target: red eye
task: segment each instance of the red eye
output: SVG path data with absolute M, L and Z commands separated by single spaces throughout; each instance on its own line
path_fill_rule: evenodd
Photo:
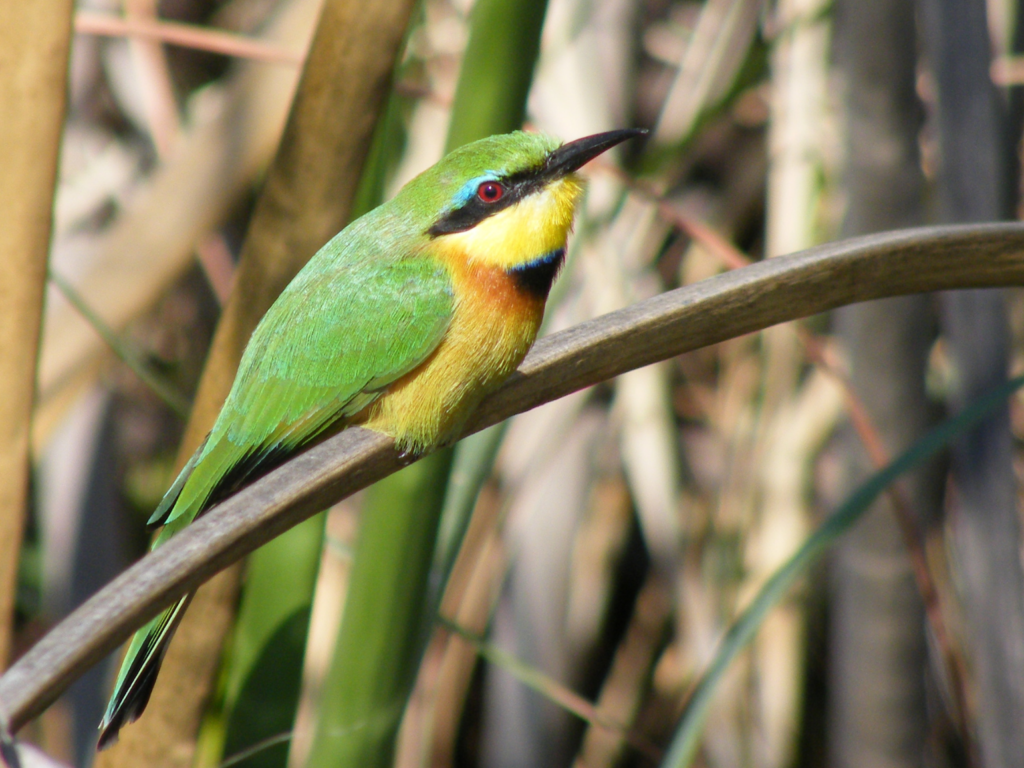
M 478 188 L 477 193 L 480 200 L 486 203 L 495 203 L 503 197 L 504 193 L 504 189 L 501 184 L 492 181 L 482 182 Z

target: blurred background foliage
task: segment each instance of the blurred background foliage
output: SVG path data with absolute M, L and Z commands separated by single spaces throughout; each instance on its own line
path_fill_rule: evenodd
M 1017 766 L 1024 751 L 1024 599 L 1019 520 L 1024 403 L 1016 394 L 945 437 L 952 445 L 897 481 L 870 509 L 853 489 L 910 447 L 940 448 L 927 433 L 1024 368 L 1024 302 L 1020 292 L 969 291 L 873 302 L 706 348 L 557 401 L 466 440 L 329 509 L 266 546 L 193 613 L 213 633 L 199 646 L 184 632 L 162 677 L 199 676 L 152 704 L 129 738 L 153 746 L 149 766 L 300 768 L 304 766 L 707 766 L 711 768 Z M 247 231 L 273 181 L 295 170 L 293 150 L 276 152 L 319 18 L 396 8 L 398 59 L 382 44 L 377 70 L 394 74 L 373 108 L 354 116 L 319 94 L 336 136 L 367 135 L 356 153 L 362 174 L 303 214 L 340 222 L 370 209 L 454 146 L 523 126 L 568 139 L 623 126 L 649 127 L 648 141 L 594 163 L 564 272 L 550 299 L 544 327 L 554 331 L 680 285 L 828 240 L 929 223 L 1019 218 L 1024 16 L 1014 0 L 530 0 L 135 0 L 76 0 L 33 413 L 28 502 L 8 493 L 0 517 L 12 548 L 25 521 L 17 578 L 0 584 L 15 611 L 0 617 L 0 646 L 13 658 L 147 548 L 144 523 L 167 486 L 219 318 L 229 302 Z M 94 762 L 95 731 L 114 672 L 114 658 L 85 675 L 22 735 L 58 761 L 85 768 Z M 245 276 L 245 291 L 265 295 L 317 245 Z M 302 82 L 357 77 L 328 56 L 312 52 Z M 341 173 L 325 141 L 322 158 L 303 156 L 308 172 Z M 136 765 L 122 744 L 95 761 L 109 768 Z M 295 120 L 285 137 L 315 146 L 313 129 Z M 9 306 L 0 306 L 0 324 L 27 322 Z

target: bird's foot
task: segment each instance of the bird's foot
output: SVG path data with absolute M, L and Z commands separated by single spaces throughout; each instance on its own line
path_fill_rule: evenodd
M 411 464 L 417 461 L 425 455 L 424 451 L 409 447 L 400 447 L 397 454 L 399 462 L 403 467 Z

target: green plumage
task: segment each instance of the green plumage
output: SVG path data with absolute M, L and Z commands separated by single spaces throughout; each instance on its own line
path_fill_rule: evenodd
M 542 188 L 552 178 L 572 172 L 588 159 L 636 132 L 625 131 L 591 137 L 560 148 L 556 140 L 537 134 L 516 133 L 491 137 L 458 149 L 406 185 L 395 198 L 352 223 L 326 245 L 304 267 L 259 323 L 244 353 L 232 389 L 207 439 L 184 468 L 148 522 L 164 526 L 153 546 L 164 543 L 218 501 L 296 451 L 326 429 L 343 423 L 386 393 L 387 386 L 420 365 L 438 347 L 452 323 L 459 301 L 449 269 L 431 248 L 437 237 L 471 228 L 489 214 L 476 195 L 482 180 L 498 180 L 510 186 L 504 207 Z M 136 719 L 147 703 L 165 650 L 191 596 L 187 596 L 135 633 L 123 663 L 101 727 L 100 749 L 113 742 L 121 725 Z M 426 435 L 415 447 L 430 448 L 445 435 Z M 567 232 L 572 213 L 560 226 Z
M 150 525 L 165 525 L 156 546 L 193 520 L 219 492 L 230 492 L 241 482 L 269 456 L 290 454 L 336 421 L 356 413 L 379 397 L 385 387 L 420 364 L 440 342 L 451 319 L 455 297 L 445 266 L 430 257 L 428 229 L 438 217 L 457 204 L 466 182 L 484 174 L 503 174 L 540 165 L 558 142 L 540 134 L 516 133 L 484 139 L 455 151 L 406 185 L 396 197 L 354 222 L 325 245 L 296 276 L 257 326 L 243 355 L 232 389 L 207 440 L 186 466 L 150 520 Z
M 235 382 L 210 435 L 183 470 L 149 523 L 165 526 L 153 546 L 158 546 L 191 522 L 214 501 L 234 490 L 268 458 L 280 459 L 292 453 L 339 419 L 356 414 L 380 395 L 384 387 L 421 363 L 439 343 L 451 318 L 453 298 L 450 283 L 442 267 L 428 259 L 403 257 L 402 249 L 386 248 L 381 233 L 396 223 L 393 211 L 382 206 L 354 223 L 320 250 L 276 301 L 253 334 L 243 356 Z M 142 628 L 132 640 L 101 728 L 119 727 L 118 713 L 126 706 L 135 679 L 159 663 L 185 605 L 184 599 Z M 154 669 L 138 711 L 125 710 L 127 722 L 142 711 L 156 674 Z
M 339 419 L 356 414 L 378 397 L 386 386 L 421 363 L 439 343 L 451 318 L 453 296 L 443 268 L 425 259 L 397 259 L 370 252 L 360 238 L 339 236 L 317 255 L 275 303 L 250 339 L 231 392 L 191 474 L 165 522 L 166 537 L 195 517 L 219 482 L 244 461 L 256 467 L 263 456 L 289 454 Z M 345 248 L 357 255 L 346 259 Z

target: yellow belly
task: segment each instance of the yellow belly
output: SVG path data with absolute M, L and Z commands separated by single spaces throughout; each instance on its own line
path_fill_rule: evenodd
M 419 451 L 446 443 L 455 438 L 471 412 L 484 396 L 494 389 L 519 365 L 535 339 L 544 312 L 544 301 L 521 290 L 502 268 L 453 258 L 447 260 L 452 270 L 455 304 L 452 322 L 442 342 L 426 361 L 389 387 L 387 392 L 369 408 L 364 425 L 393 436 L 402 450 Z

